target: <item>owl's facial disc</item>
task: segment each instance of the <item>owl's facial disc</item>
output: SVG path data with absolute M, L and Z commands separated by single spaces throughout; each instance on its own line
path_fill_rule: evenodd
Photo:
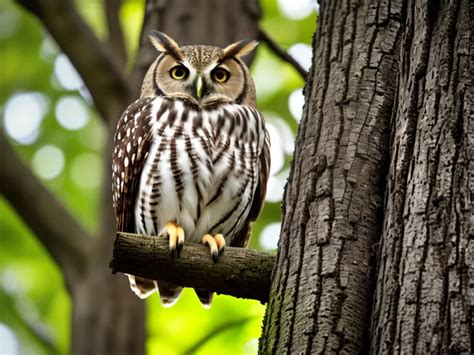
M 222 48 L 212 46 L 194 45 L 181 47 L 170 37 L 154 30 L 150 36 L 151 42 L 160 53 L 160 55 L 149 69 L 142 88 L 142 96 L 167 96 L 191 100 L 202 106 L 219 102 L 234 102 L 255 105 L 255 89 L 253 80 L 242 58 L 254 50 L 257 44 L 255 41 L 243 40 Z

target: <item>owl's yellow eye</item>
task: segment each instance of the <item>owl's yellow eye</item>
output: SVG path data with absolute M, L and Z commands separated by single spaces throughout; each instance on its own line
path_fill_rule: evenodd
M 212 71 L 212 76 L 213 80 L 219 83 L 223 83 L 227 81 L 229 79 L 230 75 L 230 74 L 227 70 L 220 68 L 218 68 Z
M 170 72 L 171 77 L 176 80 L 183 80 L 187 77 L 188 73 L 189 73 L 187 68 L 181 65 L 179 65 L 174 67 L 173 67 Z

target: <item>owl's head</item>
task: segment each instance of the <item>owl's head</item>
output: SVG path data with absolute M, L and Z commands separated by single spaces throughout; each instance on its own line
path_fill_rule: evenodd
M 219 101 L 240 103 L 248 105 L 255 106 L 255 88 L 253 80 L 246 65 L 241 58 L 250 53 L 258 45 L 256 41 L 243 40 L 222 48 L 211 46 L 196 45 L 180 47 L 174 40 L 165 34 L 154 30 L 150 36 L 151 42 L 160 54 L 148 71 L 142 87 L 142 97 L 159 95 L 185 98 L 202 106 Z

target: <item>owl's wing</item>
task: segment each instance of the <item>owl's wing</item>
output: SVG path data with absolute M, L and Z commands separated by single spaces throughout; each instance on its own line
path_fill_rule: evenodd
M 140 179 L 140 175 L 152 141 L 152 127 L 153 123 L 156 119 L 156 115 L 151 114 L 155 111 L 152 106 L 161 104 L 163 100 L 155 98 L 140 98 L 130 105 L 123 113 L 118 123 L 114 138 L 114 146 L 112 170 L 112 181 L 113 201 L 116 217 L 117 230 L 127 232 L 135 232 L 135 221 L 134 212 L 138 186 Z
M 265 197 L 270 168 L 270 143 L 268 133 L 265 129 L 265 138 L 261 153 L 260 153 L 258 165 L 259 169 L 258 183 L 254 194 L 250 211 L 242 229 L 233 239 L 230 244 L 231 246 L 240 247 L 246 247 L 250 241 L 251 233 L 251 223 L 256 220 L 263 206 Z

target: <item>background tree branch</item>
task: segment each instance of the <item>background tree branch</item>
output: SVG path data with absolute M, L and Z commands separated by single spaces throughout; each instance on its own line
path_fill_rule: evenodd
M 214 263 L 206 246 L 193 243 L 185 243 L 179 258 L 173 258 L 170 254 L 168 241 L 162 238 L 118 232 L 116 238 L 113 253 L 113 258 L 110 264 L 113 273 L 120 272 L 163 281 L 172 282 L 187 287 L 193 287 L 212 290 L 219 294 L 225 294 L 240 298 L 256 299 L 263 303 L 267 301 L 270 287 L 270 279 L 275 257 L 271 254 L 243 248 L 226 247 L 224 254 L 220 256 L 218 262 Z
M 258 39 L 266 44 L 271 51 L 280 58 L 294 67 L 294 68 L 301 76 L 303 80 L 306 80 L 308 73 L 290 54 L 279 46 L 263 29 L 259 29 L 259 34 Z
M 197 340 L 193 345 L 183 352 L 184 355 L 189 355 L 196 354 L 206 343 L 220 334 L 226 331 L 235 327 L 241 327 L 256 317 L 243 317 L 245 318 L 235 319 L 231 320 L 224 323 L 217 324 L 206 334 L 202 337 Z
M 123 68 L 126 63 L 127 57 L 122 27 L 120 21 L 120 9 L 122 4 L 122 0 L 104 0 L 104 5 L 105 15 L 108 32 L 108 44 L 120 68 Z
M 47 190 L 32 173 L 30 169 L 24 164 L 11 147 L 2 131 L 0 131 L 0 150 L 2 154 L 2 164 L 0 164 L 0 192 L 6 199 L 31 229 L 53 258 L 60 266 L 65 274 L 68 286 L 74 280 L 77 275 L 85 270 L 93 241 L 93 239 L 69 212 L 63 206 L 52 193 Z
M 83 79 L 93 98 L 99 112 L 105 120 L 118 120 L 126 104 L 131 101 L 129 88 L 125 81 L 118 62 L 107 45 L 101 42 L 79 14 L 71 0 L 17 0 L 18 3 L 38 17 L 64 52 L 68 57 Z

